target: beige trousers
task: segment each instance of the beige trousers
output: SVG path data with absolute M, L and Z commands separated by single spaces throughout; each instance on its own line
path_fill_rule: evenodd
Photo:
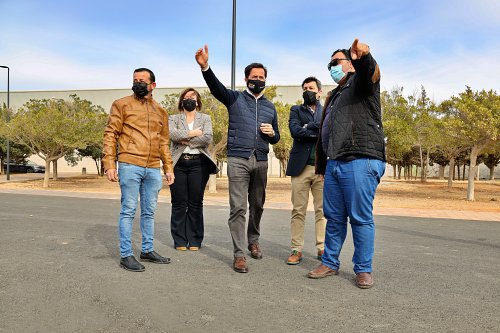
M 315 214 L 315 224 L 316 246 L 318 250 L 324 250 L 324 244 L 326 221 L 323 214 L 323 181 L 319 175 L 315 175 L 315 166 L 306 165 L 306 166 L 300 175 L 291 178 L 292 189 L 291 200 L 293 207 L 291 215 L 291 249 L 301 252 L 304 244 L 305 219 L 309 198 L 309 190 L 312 194 Z

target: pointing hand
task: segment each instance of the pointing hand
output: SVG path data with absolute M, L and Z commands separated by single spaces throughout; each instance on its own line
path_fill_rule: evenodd
M 205 44 L 203 48 L 198 49 L 195 54 L 195 58 L 197 62 L 200 66 L 202 70 L 205 70 L 208 66 L 208 57 L 209 59 L 208 45 Z
M 356 60 L 361 58 L 363 56 L 367 55 L 370 51 L 370 49 L 368 45 L 363 43 L 360 43 L 358 38 L 356 38 L 353 43 L 351 47 L 351 53 L 350 55 L 352 60 Z

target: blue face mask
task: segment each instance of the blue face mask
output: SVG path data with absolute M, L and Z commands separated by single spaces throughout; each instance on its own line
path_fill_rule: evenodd
M 333 80 L 338 84 L 346 74 L 342 71 L 342 65 L 338 65 L 336 66 L 332 66 L 330 70 L 330 73 Z

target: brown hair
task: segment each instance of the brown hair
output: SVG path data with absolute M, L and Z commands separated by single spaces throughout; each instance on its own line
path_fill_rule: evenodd
M 200 95 L 198 91 L 197 91 L 193 88 L 187 88 L 183 90 L 180 95 L 178 105 L 178 109 L 179 111 L 183 111 L 182 101 L 187 93 L 188 93 L 192 91 L 195 93 L 196 97 L 197 105 L 196 110 L 201 110 L 202 106 L 201 96 Z
M 256 68 L 260 68 L 264 70 L 265 76 L 266 79 L 267 77 L 267 69 L 263 64 L 259 63 L 252 63 L 247 66 L 246 67 L 244 71 L 245 74 L 245 78 L 248 78 L 252 69 Z

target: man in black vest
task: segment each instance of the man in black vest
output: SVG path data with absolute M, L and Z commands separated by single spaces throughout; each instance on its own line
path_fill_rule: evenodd
M 316 173 L 324 175 L 324 213 L 327 220 L 324 252 L 321 265 L 307 275 L 311 278 L 320 278 L 337 274 L 340 266 L 339 256 L 347 233 L 347 219 L 351 225 L 354 247 L 353 261 L 357 287 L 362 289 L 371 288 L 374 282 L 372 275 L 372 262 L 374 251 L 375 228 L 373 218 L 373 202 L 377 186 L 385 171 L 385 142 L 381 117 L 380 90 L 380 69 L 370 52 L 369 46 L 355 39 L 350 49 L 340 49 L 333 52 L 328 67 L 332 78 L 338 85 L 327 98 L 316 153 Z
M 315 174 L 315 149 L 323 110 L 320 99 L 322 93 L 320 81 L 314 77 L 307 77 L 302 84 L 304 104 L 298 105 L 293 105 L 290 111 L 289 128 L 293 139 L 293 145 L 291 150 L 287 168 L 286 175 L 291 177 L 292 190 L 291 199 L 293 207 L 291 215 L 291 248 L 292 252 L 287 261 L 288 265 L 295 265 L 300 263 L 302 259 L 302 249 L 304 245 L 304 237 L 305 219 L 309 198 L 309 190 L 312 193 L 315 213 L 315 228 L 317 256 L 320 260 L 324 250 L 325 227 L 326 223 L 323 213 L 323 177 Z
M 230 209 L 230 214 L 228 222 L 234 246 L 234 256 L 233 269 L 240 273 L 248 273 L 248 268 L 244 251 L 246 240 L 248 240 L 248 248 L 253 259 L 262 259 L 262 253 L 259 243 L 261 217 L 265 200 L 265 190 L 267 183 L 267 177 L 269 144 L 276 144 L 280 138 L 277 114 L 274 104 L 263 96 L 267 74 L 267 70 L 261 63 L 252 63 L 245 68 L 245 79 L 247 86 L 246 91 L 238 91 L 227 89 L 217 78 L 208 64 L 208 45 L 196 51 L 195 58 L 201 68 L 203 76 L 213 96 L 227 107 L 229 118 L 227 149 Z M 249 208 L 248 227 L 245 231 L 247 204 Z

